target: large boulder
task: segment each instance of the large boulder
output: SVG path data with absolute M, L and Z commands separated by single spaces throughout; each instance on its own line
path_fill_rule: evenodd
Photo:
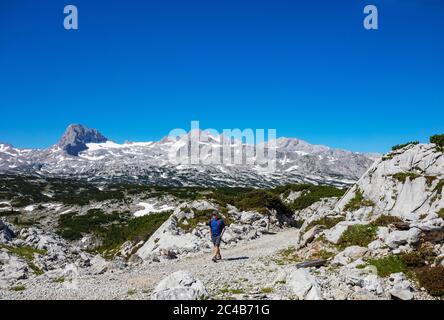
M 172 274 L 160 281 L 154 290 L 151 296 L 151 300 L 193 300 L 204 299 L 208 297 L 208 293 L 205 287 L 201 281 L 195 279 L 193 275 L 186 271 L 179 271 Z
M 421 230 L 420 230 L 416 228 L 412 228 L 412 229 L 405 231 L 395 231 L 391 232 L 386 236 L 384 240 L 387 246 L 388 246 L 392 249 L 395 249 L 402 245 L 408 244 L 411 245 L 417 244 L 420 238 Z
M 341 252 L 336 255 L 332 261 L 332 264 L 337 265 L 346 265 L 358 259 L 363 257 L 368 251 L 368 249 L 364 247 L 356 246 L 350 246 L 345 249 Z
M 182 254 L 201 251 L 204 248 L 209 248 L 210 245 L 209 236 L 206 236 L 205 232 L 209 233 L 208 228 L 203 229 L 202 232 L 186 233 L 180 231 L 177 226 L 177 220 L 174 215 L 167 219 L 162 225 L 143 245 L 136 253 L 141 258 L 144 260 L 149 260 L 157 256 L 161 256 L 160 253 L 165 251 L 172 252 L 176 254 Z
M 302 247 L 313 241 L 317 235 L 321 233 L 323 231 L 323 227 L 318 225 L 316 225 L 304 233 L 299 243 L 299 246 Z
M 263 216 L 255 212 L 243 212 L 241 215 L 240 222 L 246 224 L 251 224 L 256 221 L 261 219 L 262 217 Z
M 109 270 L 111 266 L 111 264 L 99 255 L 97 255 L 90 261 L 91 267 L 90 265 L 90 270 L 92 274 L 102 274 Z
M 321 300 L 323 299 L 321 290 L 319 285 L 314 277 L 310 273 L 307 269 L 297 269 L 291 273 L 287 280 L 287 284 L 295 295 L 299 300 Z
M 352 267 L 350 268 L 346 266 L 339 269 L 339 274 L 344 281 L 347 285 L 356 286 L 373 293 L 377 295 L 381 295 L 384 291 L 382 283 L 380 278 L 370 269 L 357 269 Z

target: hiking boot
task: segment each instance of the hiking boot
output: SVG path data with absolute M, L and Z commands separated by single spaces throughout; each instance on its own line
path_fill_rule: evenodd
M 217 258 L 215 255 L 212 259 L 213 262 L 217 262 Z
M 222 259 L 221 255 L 217 255 L 215 258 L 217 259 L 215 260 L 221 260 Z

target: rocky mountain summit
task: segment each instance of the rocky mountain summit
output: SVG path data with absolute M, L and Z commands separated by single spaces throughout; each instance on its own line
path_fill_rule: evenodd
M 68 127 L 57 145 L 64 151 L 69 155 L 74 156 L 78 156 L 80 152 L 88 149 L 87 144 L 92 143 L 105 143 L 109 140 L 95 129 L 90 129 L 78 124 L 73 124 Z
M 232 155 L 240 148 L 243 159 L 240 164 L 224 163 L 203 163 L 202 158 L 200 164 L 182 163 L 172 163 L 169 158 L 171 150 L 188 154 L 191 148 L 190 142 L 165 138 L 154 142 L 130 142 L 119 144 L 109 140 L 96 130 L 79 125 L 70 125 L 58 143 L 48 149 L 40 150 L 19 149 L 5 144 L 0 144 L 0 172 L 5 173 L 38 175 L 42 177 L 75 178 L 99 183 L 122 182 L 141 183 L 145 184 L 183 186 L 190 185 L 209 186 L 226 186 L 267 187 L 291 183 L 324 183 L 341 186 L 353 184 L 366 171 L 380 155 L 374 154 L 362 154 L 315 145 L 293 138 L 280 138 L 276 140 L 276 170 L 270 171 L 259 161 L 258 146 L 231 140 L 230 151 Z M 199 150 L 212 150 L 211 154 L 222 153 L 224 135 L 216 136 L 204 131 L 198 131 Z M 254 163 L 246 163 L 246 154 L 252 154 Z M 268 153 L 266 144 L 263 149 Z M 191 132 L 184 137 L 191 136 Z

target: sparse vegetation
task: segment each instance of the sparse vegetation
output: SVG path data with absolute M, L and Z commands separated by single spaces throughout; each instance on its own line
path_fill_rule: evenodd
M 415 273 L 421 286 L 425 288 L 431 295 L 438 296 L 444 296 L 444 267 L 441 265 L 435 267 L 431 267 L 427 266 L 420 269 Z
M 435 188 L 434 192 L 435 191 L 438 194 L 442 194 L 442 191 L 444 187 L 444 180 L 440 180 Z
M 383 258 L 369 260 L 368 263 L 376 267 L 378 272 L 378 275 L 382 277 L 386 277 L 393 273 L 404 272 L 404 274 L 407 270 L 407 267 L 404 261 L 397 255 L 391 255 Z
M 430 142 L 436 144 L 437 148 L 437 150 L 441 152 L 444 151 L 444 134 L 439 134 L 441 135 L 434 135 L 430 137 Z
M 395 216 L 383 215 L 382 215 L 376 219 L 376 220 L 372 222 L 372 225 L 380 227 L 385 226 L 387 226 L 394 223 L 399 223 L 403 222 L 403 220 Z
M 138 292 L 134 289 L 131 289 L 127 291 L 127 295 L 130 296 L 134 295 Z
M 19 292 L 24 291 L 26 290 L 26 286 L 22 285 L 16 285 L 18 286 L 11 287 L 10 290 L 12 291 Z
M 43 255 L 47 254 L 47 250 L 41 250 L 28 246 L 11 246 L 3 244 L 0 244 L 0 249 L 2 248 L 7 250 L 12 254 L 20 257 L 24 259 L 33 272 L 37 275 L 39 275 L 43 274 L 43 271 L 34 264 L 34 255 L 37 254 Z
M 436 176 L 425 176 L 427 185 L 429 187 L 431 187 L 433 183 L 437 178 Z
M 100 240 L 101 244 L 97 249 L 98 252 L 102 252 L 106 255 L 113 254 L 113 250 L 119 248 L 125 241 L 132 241 L 135 243 L 148 240 L 151 235 L 168 219 L 172 212 L 170 211 L 152 214 L 140 217 L 132 217 L 125 213 L 114 212 L 108 215 L 102 211 L 97 209 L 87 211 L 89 212 L 83 216 L 76 213 L 70 213 L 60 216 L 58 226 L 58 233 L 63 237 L 69 240 L 76 240 L 81 239 L 84 235 L 91 234 L 95 236 Z
M 355 211 L 361 208 L 362 207 L 367 207 L 374 206 L 374 204 L 371 200 L 365 199 L 363 194 L 361 190 L 357 189 L 355 193 L 355 195 L 344 208 L 345 211 Z
M 422 267 L 433 262 L 436 256 L 436 254 L 431 249 L 423 247 L 421 247 L 416 250 L 408 253 L 404 253 L 400 255 L 401 260 L 404 262 L 407 267 L 411 268 L 415 268 Z
M 444 208 L 441 208 L 437 213 L 440 218 L 444 219 Z
M 223 294 L 242 294 L 246 292 L 243 289 L 237 288 L 232 289 L 228 288 L 223 288 L 219 291 Z
M 364 268 L 369 264 L 375 266 L 379 276 L 386 277 L 393 273 L 397 273 L 402 272 L 414 281 L 418 281 L 420 285 L 426 289 L 429 294 L 439 296 L 444 295 L 444 268 L 440 265 L 431 268 L 432 263 L 435 262 L 436 255 L 430 247 L 425 246 L 421 246 L 414 251 L 397 255 L 391 255 L 377 259 L 372 259 L 367 261 L 368 264 L 364 264 L 357 266 L 358 269 Z
M 392 151 L 395 151 L 403 148 L 410 145 L 415 145 L 419 144 L 419 141 L 411 141 L 413 142 L 408 142 L 404 144 L 399 144 L 392 147 Z
M 119 248 L 124 242 L 129 241 L 136 243 L 148 240 L 154 233 L 170 216 L 173 212 L 167 211 L 168 212 L 154 213 L 140 217 L 130 219 L 129 221 L 118 224 L 114 224 L 98 233 L 102 240 L 102 246 L 98 248 L 98 251 L 103 252 Z
M 265 294 L 269 294 L 273 292 L 273 288 L 269 287 L 264 287 L 266 288 L 262 288 L 261 291 L 261 292 Z
M 335 197 L 340 197 L 345 194 L 346 190 L 337 188 L 332 186 L 321 186 L 305 184 L 298 185 L 290 185 L 278 187 L 271 190 L 277 194 L 282 194 L 285 199 L 292 192 L 302 192 L 301 196 L 296 199 L 287 205 L 293 210 L 300 210 L 304 209 L 308 207 L 314 203 L 319 201 L 324 198 Z
M 108 215 L 99 209 L 91 209 L 87 214 L 81 215 L 75 212 L 64 214 L 59 217 L 58 226 L 58 234 L 64 238 L 70 240 L 76 240 L 81 239 L 84 235 L 92 233 L 98 234 L 106 232 L 106 226 L 107 226 L 113 223 L 119 223 L 123 221 L 123 217 L 117 212 Z
M 254 210 L 264 214 L 268 213 L 268 209 L 274 209 L 279 214 L 291 214 L 291 210 L 284 204 L 282 202 L 280 198 L 272 192 L 264 190 L 254 190 L 238 196 L 234 204 L 238 209 L 245 211 Z
M 64 283 L 66 281 L 65 277 L 60 277 L 56 279 L 55 278 L 54 283 Z
M 354 245 L 365 247 L 371 242 L 376 239 L 377 227 L 371 224 L 365 225 L 359 224 L 355 224 L 357 225 L 352 225 L 348 227 L 346 231 L 343 233 L 338 242 L 338 245 L 343 248 Z
M 286 249 L 279 251 L 278 256 L 274 261 L 276 264 L 281 265 L 291 264 L 296 263 L 301 261 L 298 255 L 297 256 L 297 252 L 296 248 L 291 246 Z
M 392 177 L 397 180 L 403 183 L 405 183 L 408 177 L 410 181 L 416 180 L 415 179 L 420 177 L 420 175 L 416 173 L 412 172 L 401 172 L 399 173 L 393 174 Z
M 189 219 L 186 219 L 179 221 L 178 225 L 182 230 L 186 231 L 190 231 L 194 229 L 200 224 L 206 224 L 210 221 L 213 210 L 193 210 L 194 217 Z
M 326 227 L 325 228 L 325 229 L 329 229 L 333 227 L 338 223 L 345 220 L 345 217 L 330 217 L 326 216 L 319 219 L 320 220 L 313 221 L 307 226 L 306 230 L 310 230 L 312 228 L 317 225 Z
M 328 260 L 329 259 L 335 256 L 336 254 L 336 253 L 332 251 L 328 251 L 323 249 L 321 250 L 320 250 L 318 254 L 320 259 Z

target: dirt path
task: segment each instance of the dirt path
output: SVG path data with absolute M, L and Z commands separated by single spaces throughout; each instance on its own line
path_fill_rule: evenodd
M 103 275 L 93 276 L 89 275 L 79 276 L 71 283 L 57 283 L 49 279 L 37 278 L 31 281 L 23 292 L 4 291 L 0 293 L 2 298 L 25 299 L 148 299 L 150 293 L 161 279 L 174 272 L 181 270 L 189 271 L 204 283 L 213 297 L 225 297 L 229 295 L 241 295 L 246 298 L 258 298 L 272 286 L 277 275 L 282 269 L 273 262 L 273 258 L 277 256 L 279 251 L 295 244 L 297 229 L 290 229 L 271 235 L 266 235 L 259 239 L 250 241 L 231 248 L 222 248 L 223 260 L 217 263 L 211 262 L 211 252 L 204 252 L 191 257 L 140 266 L 135 268 L 109 272 Z M 278 292 L 267 294 L 277 295 L 286 293 L 272 287 Z

